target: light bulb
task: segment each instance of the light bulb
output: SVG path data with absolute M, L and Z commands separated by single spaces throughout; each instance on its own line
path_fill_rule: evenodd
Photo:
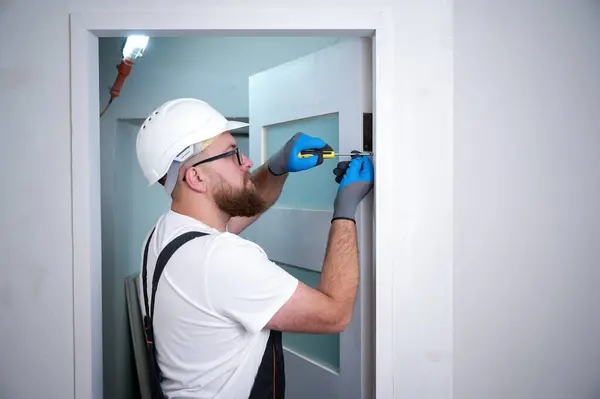
M 123 57 L 130 60 L 135 60 L 136 58 L 141 57 L 147 45 L 149 40 L 149 36 L 136 35 L 132 35 L 127 38 L 125 45 L 123 49 Z

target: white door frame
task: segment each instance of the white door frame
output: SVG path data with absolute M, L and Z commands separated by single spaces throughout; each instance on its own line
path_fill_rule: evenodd
M 401 215 L 420 210 L 411 202 L 394 203 L 394 166 L 398 151 L 388 144 L 397 133 L 393 105 L 394 54 L 393 41 L 394 31 L 389 13 L 375 10 L 345 10 L 336 8 L 314 11 L 286 6 L 279 9 L 258 4 L 251 7 L 214 8 L 202 6 L 174 12 L 167 9 L 155 9 L 139 6 L 137 11 L 86 12 L 71 14 L 70 23 L 71 57 L 72 195 L 75 395 L 77 399 L 102 397 L 102 321 L 100 192 L 99 83 L 98 37 L 117 37 L 140 32 L 154 36 L 188 35 L 317 36 L 335 35 L 374 36 L 373 76 L 374 88 L 374 149 L 376 164 L 375 207 L 375 319 L 374 389 L 376 398 L 392 398 L 394 394 L 393 333 L 393 263 L 411 262 L 408 257 L 401 259 L 392 244 L 398 239 L 390 215 L 400 210 Z M 419 132 L 403 132 L 404 137 L 415 137 Z M 409 177 L 418 178 L 416 169 Z

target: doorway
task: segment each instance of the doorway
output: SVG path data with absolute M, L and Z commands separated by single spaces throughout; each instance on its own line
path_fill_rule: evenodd
M 117 100 L 111 104 L 100 120 L 102 250 L 102 311 L 103 389 L 105 397 L 123 399 L 139 396 L 125 292 L 125 279 L 139 273 L 142 243 L 157 218 L 169 209 L 170 200 L 160 185 L 148 187 L 137 163 L 135 147 L 136 135 L 147 114 L 163 102 L 180 97 L 196 97 L 208 102 L 232 120 L 249 121 L 249 80 L 253 76 L 312 54 L 323 54 L 323 50 L 357 38 L 339 37 L 152 37 L 142 58 L 138 59 Z M 293 390 L 293 375 L 306 368 L 302 359 L 307 358 L 335 375 L 340 374 L 341 358 L 360 360 L 360 354 L 341 353 L 340 334 L 323 335 L 283 333 L 284 346 L 303 358 L 295 362 L 290 361 L 287 367 L 289 391 Z M 99 65 L 100 87 L 110 87 L 116 76 L 115 66 L 126 38 L 99 38 Z M 308 184 L 315 184 L 335 190 L 331 172 L 337 161 L 327 159 L 317 174 L 298 181 L 298 176 L 290 176 L 278 205 L 288 205 L 288 199 L 300 190 L 309 192 Z M 326 139 L 337 149 L 339 133 L 338 118 L 319 118 L 315 124 L 290 125 L 292 129 L 304 128 L 306 133 Z M 319 278 L 320 263 L 295 262 L 295 268 L 282 263 L 283 268 L 314 288 Z M 250 128 L 233 131 L 239 148 L 258 166 L 262 163 L 259 153 L 251 153 L 249 146 Z M 282 145 L 294 133 L 283 129 L 265 137 Z M 322 196 L 323 208 L 327 210 L 333 203 L 330 192 Z M 318 245 L 325 244 L 328 225 L 324 225 L 320 231 Z M 108 101 L 108 90 L 102 90 L 99 96 L 101 106 Z M 284 259 L 275 256 L 275 251 L 267 251 L 273 261 L 281 263 Z M 277 243 L 280 248 L 290 246 L 289 238 Z M 362 345 L 356 345 L 345 352 L 360 352 Z M 263 227 L 259 224 L 249 231 L 257 232 Z M 309 268 L 297 267 L 301 263 L 311 264 Z M 345 72 L 335 67 L 335 75 Z M 319 192 L 309 197 L 320 199 Z M 361 381 L 355 375 L 349 381 Z M 365 52 L 365 60 L 372 57 Z M 371 281 L 365 276 L 365 285 Z M 364 49 L 370 53 L 370 45 Z M 336 385 L 331 382 L 320 385 Z
M 72 46 L 86 56 L 72 59 L 73 73 L 73 197 L 74 243 L 74 294 L 78 299 L 75 310 L 75 323 L 76 397 L 99 396 L 103 390 L 102 375 L 102 302 L 102 270 L 101 201 L 102 195 L 99 179 L 101 175 L 101 139 L 98 112 L 101 108 L 94 72 L 98 76 L 98 67 L 93 67 L 93 60 L 98 66 L 98 38 L 104 36 L 122 37 L 131 32 L 126 21 L 118 22 L 106 15 L 76 18 L 72 19 Z M 350 33 L 354 36 L 371 37 L 379 29 L 378 43 L 385 43 L 385 25 L 379 21 L 379 16 L 360 15 L 354 18 L 354 29 L 330 29 L 326 27 L 339 26 L 336 20 L 340 17 L 333 14 L 321 22 L 321 27 L 302 30 L 300 25 L 294 31 L 278 30 L 286 36 L 315 36 L 315 29 L 326 36 L 339 36 Z M 152 29 L 154 37 L 158 36 L 156 26 L 161 26 L 165 34 L 181 33 L 177 18 L 170 19 L 163 16 L 155 19 L 147 18 L 142 25 L 133 27 L 137 33 Z M 385 133 L 385 127 L 389 120 L 384 112 L 379 115 L 374 111 L 373 147 L 380 163 L 385 157 L 385 150 L 379 153 L 378 141 Z M 118 116 L 120 130 L 129 129 L 148 113 L 146 109 L 126 115 Z M 374 257 L 377 267 L 374 271 L 376 281 L 386 273 L 385 262 L 379 263 L 384 250 L 376 245 Z M 203 21 L 213 33 L 209 26 L 217 21 L 227 24 L 221 16 L 209 23 L 206 15 L 194 22 L 196 28 L 189 27 L 190 32 L 202 33 Z M 391 331 L 382 316 L 381 326 L 372 327 L 381 345 Z M 257 24 L 254 28 L 242 33 L 253 36 L 273 36 L 273 31 L 265 31 L 265 26 Z M 385 88 L 379 86 L 375 101 L 381 108 L 385 103 Z M 373 356 L 375 363 L 390 367 L 390 356 L 383 355 L 377 359 Z M 379 314 L 389 312 L 391 307 L 378 303 Z M 383 227 L 376 212 L 374 220 L 376 226 Z M 379 59 L 391 56 L 382 48 Z M 231 31 L 240 32 L 233 28 L 222 30 L 231 37 Z M 381 229 L 378 239 L 385 238 L 386 230 Z M 385 283 L 377 286 L 385 296 Z M 377 389 L 389 389 L 384 382 Z M 381 188 L 377 188 L 376 197 L 382 193 Z M 381 203 L 378 210 L 383 211 L 385 204 Z M 124 101 L 126 88 L 120 100 Z M 379 71 L 386 68 L 379 65 Z

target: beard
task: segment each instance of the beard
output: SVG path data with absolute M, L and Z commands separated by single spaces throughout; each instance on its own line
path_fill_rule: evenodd
M 256 187 L 251 181 L 251 176 L 248 172 L 244 177 L 243 187 L 239 188 L 234 188 L 222 178 L 220 176 L 220 186 L 216 191 L 214 195 L 215 202 L 221 211 L 233 217 L 239 216 L 246 217 L 250 217 L 255 216 L 263 212 L 267 209 L 267 205 L 258 192 Z

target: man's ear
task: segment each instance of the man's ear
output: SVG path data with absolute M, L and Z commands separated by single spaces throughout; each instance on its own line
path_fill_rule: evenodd
M 184 174 L 185 178 L 185 182 L 181 182 L 186 184 L 193 190 L 197 192 L 203 193 L 208 190 L 207 180 L 207 176 L 206 172 L 201 169 L 203 168 L 190 167 L 185 170 Z

